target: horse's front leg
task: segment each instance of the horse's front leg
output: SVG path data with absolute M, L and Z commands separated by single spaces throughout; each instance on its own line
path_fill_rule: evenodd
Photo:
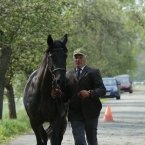
M 30 123 L 33 130 L 34 131 L 37 143 L 37 145 L 47 145 L 47 135 L 44 129 L 43 130 L 43 126 L 40 124 L 38 124 L 34 121 L 30 120 Z
M 52 145 L 61 145 L 61 144 L 63 137 L 63 136 L 65 132 L 67 123 L 66 118 L 67 117 L 60 117 L 62 118 L 58 117 L 55 122 L 53 122 L 52 126 L 53 130 L 52 135 L 50 140 L 51 144 Z
M 41 137 L 41 138 L 43 141 L 44 145 L 47 145 L 48 137 L 48 136 L 42 124 L 39 129 Z

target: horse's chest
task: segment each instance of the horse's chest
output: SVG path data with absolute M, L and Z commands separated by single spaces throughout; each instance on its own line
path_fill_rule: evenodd
M 42 115 L 43 113 L 43 116 L 47 118 L 48 116 L 49 118 L 55 116 L 57 112 L 57 108 L 55 100 L 53 101 L 46 101 L 45 99 L 45 101 L 41 103 L 41 108 L 40 106 L 41 110 L 40 108 Z

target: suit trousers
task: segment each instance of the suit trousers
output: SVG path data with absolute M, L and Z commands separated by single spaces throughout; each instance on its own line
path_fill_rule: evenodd
M 92 119 L 77 120 L 69 121 L 71 122 L 72 132 L 74 137 L 75 145 L 87 145 L 88 142 L 88 145 L 98 145 L 97 136 L 97 130 L 98 122 L 98 118 L 94 118 Z M 87 138 L 87 142 L 86 144 L 86 140 Z

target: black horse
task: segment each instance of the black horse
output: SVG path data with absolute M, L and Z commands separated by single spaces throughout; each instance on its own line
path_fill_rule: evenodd
M 63 101 L 62 101 L 60 96 L 54 99 L 51 96 L 51 90 L 54 88 L 58 88 L 62 89 L 65 87 L 66 79 L 65 74 L 66 76 L 66 65 L 67 51 L 68 51 L 66 47 L 67 39 L 67 34 L 65 34 L 62 40 L 62 41 L 52 39 L 51 35 L 48 36 L 47 41 L 48 46 L 47 50 L 46 50 L 41 64 L 39 69 L 33 72 L 29 78 L 24 90 L 24 105 L 27 113 L 29 117 L 31 126 L 35 134 L 37 142 L 37 145 L 47 145 L 48 138 L 50 138 L 51 145 L 61 145 L 62 139 L 63 139 L 63 135 L 65 132 L 67 123 L 66 118 L 66 113 L 62 113 L 61 110 L 63 107 Z M 43 124 L 45 122 L 49 122 L 49 125 L 47 129 L 44 129 Z

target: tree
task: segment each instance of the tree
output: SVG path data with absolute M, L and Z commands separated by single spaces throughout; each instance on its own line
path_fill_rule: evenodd
M 16 1 L 18 0 L 11 1 L 7 1 L 1 0 L 1 4 L 0 9 L 1 9 L 0 16 L 0 23 L 1 21 L 0 28 L 5 32 L 5 36 L 7 39 L 7 41 L 5 41 L 5 45 L 10 46 L 11 54 L 9 63 L 9 67 L 5 70 L 7 79 L 7 87 L 6 87 L 8 91 L 7 94 L 9 96 L 9 104 L 13 109 L 14 103 L 13 105 L 14 102 L 10 100 L 14 100 L 13 85 L 12 79 L 15 75 L 16 74 L 21 73 L 23 70 L 28 75 L 37 68 L 41 60 L 41 58 L 45 49 L 46 43 L 46 39 L 48 34 L 54 34 L 55 37 L 59 36 L 59 35 L 62 31 L 62 24 L 61 17 L 62 11 L 61 6 L 59 2 L 55 3 L 53 3 L 50 1 L 45 1 L 33 0 L 30 2 L 26 1 L 28 0 Z M 9 113 L 11 114 L 10 118 L 14 118 L 15 114 Z M 2 86 L 1 89 L 3 90 Z M 16 111 L 11 111 L 14 112 Z
M 0 119 L 2 119 L 3 103 L 3 97 L 5 85 L 5 80 L 6 82 L 5 77 L 5 75 L 8 68 L 8 64 L 11 56 L 11 52 L 10 48 L 6 46 L 4 42 L 5 40 L 4 32 L 0 30 Z
M 68 16 L 68 18 L 71 14 L 71 19 L 70 23 L 72 23 L 70 31 L 72 43 L 70 47 L 72 53 L 74 49 L 79 47 L 83 47 L 87 50 L 89 59 L 88 62 L 91 66 L 100 68 L 103 76 L 112 76 L 116 75 L 120 73 L 130 73 L 136 66 L 136 61 L 134 55 L 134 42 L 136 38 L 135 33 L 131 31 L 131 27 L 127 30 L 126 27 L 130 22 L 130 18 L 125 21 L 123 19 L 124 14 L 122 9 L 119 4 L 111 0 L 107 1 L 103 0 L 96 0 L 92 1 L 80 0 L 82 1 L 77 1 L 70 4 L 68 9 L 72 9 Z M 72 64 L 70 60 L 68 65 L 72 67 Z

